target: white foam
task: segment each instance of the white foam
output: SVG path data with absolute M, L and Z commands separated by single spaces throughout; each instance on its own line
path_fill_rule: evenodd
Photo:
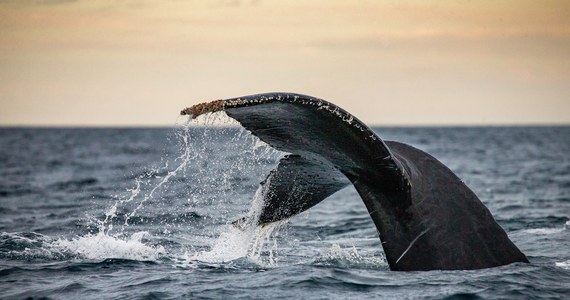
M 243 231 L 230 225 L 220 235 L 213 244 L 210 250 L 199 252 L 189 257 L 190 260 L 194 260 L 211 263 L 222 263 L 235 260 L 247 256 L 250 243 L 253 237 L 253 231 L 243 230 Z
M 567 221 L 562 228 L 540 228 L 528 229 L 522 230 L 522 232 L 539 235 L 549 235 L 559 233 L 568 230 L 570 230 L 570 221 Z
M 343 264 L 345 263 L 352 266 L 357 265 L 374 265 L 376 266 L 387 265 L 385 258 L 381 256 L 362 256 L 358 251 L 355 246 L 347 248 L 342 248 L 339 244 L 335 243 L 331 245 L 331 247 L 321 251 L 320 252 L 315 262 L 328 263 L 339 263 Z
M 279 228 L 288 221 L 281 221 L 255 228 L 255 234 L 253 239 L 249 250 L 248 257 L 257 263 L 261 265 L 268 266 L 276 266 L 277 262 L 276 254 L 277 246 L 277 242 L 276 237 L 278 234 Z M 263 251 L 267 248 L 268 254 L 266 258 L 263 254 Z
M 565 269 L 570 270 L 570 260 L 565 261 L 561 262 L 557 262 L 554 264 L 558 267 Z
M 52 243 L 53 246 L 64 251 L 68 251 L 87 259 L 101 259 L 114 258 L 136 260 L 145 261 L 152 260 L 156 260 L 166 253 L 165 249 L 161 246 L 155 247 L 146 245 L 142 242 L 142 238 L 149 233 L 145 232 L 138 232 L 133 234 L 130 238 L 123 240 L 116 237 L 110 236 L 101 232 L 95 235 L 88 235 L 68 240 L 64 239 L 60 239 Z
M 319 257 L 326 260 L 335 259 L 346 259 L 352 261 L 360 261 L 364 258 L 360 255 L 357 250 L 353 245 L 351 248 L 341 248 L 340 244 L 333 243 L 331 247 L 320 252 Z
M 537 228 L 533 229 L 527 229 L 522 231 L 530 234 L 543 235 L 547 235 L 559 233 L 565 230 L 565 228 Z
M 247 226 L 244 228 L 237 228 L 232 225 L 228 225 L 220 235 L 213 243 L 210 249 L 193 254 L 187 255 L 186 260 L 210 263 L 224 263 L 241 258 L 246 258 L 259 265 L 266 267 L 271 267 L 276 266 L 277 262 L 276 252 L 277 246 L 276 236 L 279 229 L 285 222 L 277 222 L 262 226 Z
M 274 253 L 277 247 L 275 238 L 272 241 L 272 235 L 277 233 L 279 227 L 287 222 L 286 220 L 262 226 L 257 226 L 258 221 L 262 210 L 264 195 L 264 189 L 260 186 L 257 190 L 246 218 L 238 228 L 233 225 L 227 225 L 219 236 L 213 243 L 210 250 L 196 253 L 188 257 L 188 260 L 193 260 L 210 263 L 223 263 L 245 257 L 249 258 L 256 263 L 265 266 L 272 266 L 276 264 Z M 262 253 L 268 243 L 270 245 L 268 257 L 263 256 Z

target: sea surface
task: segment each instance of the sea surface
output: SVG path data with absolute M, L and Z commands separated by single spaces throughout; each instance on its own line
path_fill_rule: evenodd
M 216 120 L 188 123 L 181 119 L 174 128 L 0 128 L 0 298 L 107 299 L 231 298 L 364 299 L 502 298 L 507 299 L 539 298 L 570 299 L 570 127 L 374 128 L 382 139 L 402 141 L 428 152 L 450 167 L 478 195 L 513 241 L 529 258 L 531 264 L 515 264 L 491 269 L 467 271 L 394 272 L 389 270 L 374 226 L 362 201 L 352 187 L 345 188 L 311 209 L 283 223 L 259 229 L 239 230 L 230 225 L 232 221 L 256 210 L 256 189 L 283 154 L 262 143 L 241 128 L 216 125 Z

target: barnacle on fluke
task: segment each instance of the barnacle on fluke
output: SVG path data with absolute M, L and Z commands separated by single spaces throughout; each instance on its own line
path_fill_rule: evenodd
M 202 114 L 212 112 L 216 112 L 224 109 L 224 100 L 215 100 L 217 101 L 207 102 L 201 103 L 184 109 L 179 113 L 182 115 L 189 115 L 193 118 L 195 118 Z

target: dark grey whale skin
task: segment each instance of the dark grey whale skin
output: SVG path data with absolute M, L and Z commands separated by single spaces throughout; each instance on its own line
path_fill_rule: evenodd
M 488 268 L 519 262 L 528 262 L 527 258 L 512 242 L 477 196 L 448 168 L 432 156 L 409 145 L 397 142 L 383 141 L 364 124 L 344 110 L 326 101 L 308 96 L 288 93 L 268 93 L 225 100 L 223 110 L 253 134 L 276 149 L 291 153 L 283 158 L 262 184 L 264 203 L 258 224 L 270 223 L 288 218 L 308 209 L 349 184 L 353 184 L 364 202 L 375 225 L 391 270 L 406 271 L 435 270 L 464 270 Z

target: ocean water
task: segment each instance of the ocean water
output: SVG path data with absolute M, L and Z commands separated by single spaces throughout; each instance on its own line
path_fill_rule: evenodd
M 374 128 L 381 138 L 409 143 L 432 154 L 456 172 L 487 206 L 513 241 L 529 258 L 531 264 L 515 264 L 491 269 L 468 271 L 394 272 L 389 270 L 373 224 L 360 198 L 352 187 L 340 191 L 308 211 L 283 223 L 259 229 L 251 228 L 241 231 L 228 224 L 258 208 L 257 187 L 283 154 L 270 148 L 239 127 L 205 126 L 219 121 L 207 120 L 188 124 L 181 120 L 175 128 L 0 128 L 0 298 L 162 299 L 175 298 L 298 298 L 302 299 L 429 298 L 570 298 L 570 127 Z

